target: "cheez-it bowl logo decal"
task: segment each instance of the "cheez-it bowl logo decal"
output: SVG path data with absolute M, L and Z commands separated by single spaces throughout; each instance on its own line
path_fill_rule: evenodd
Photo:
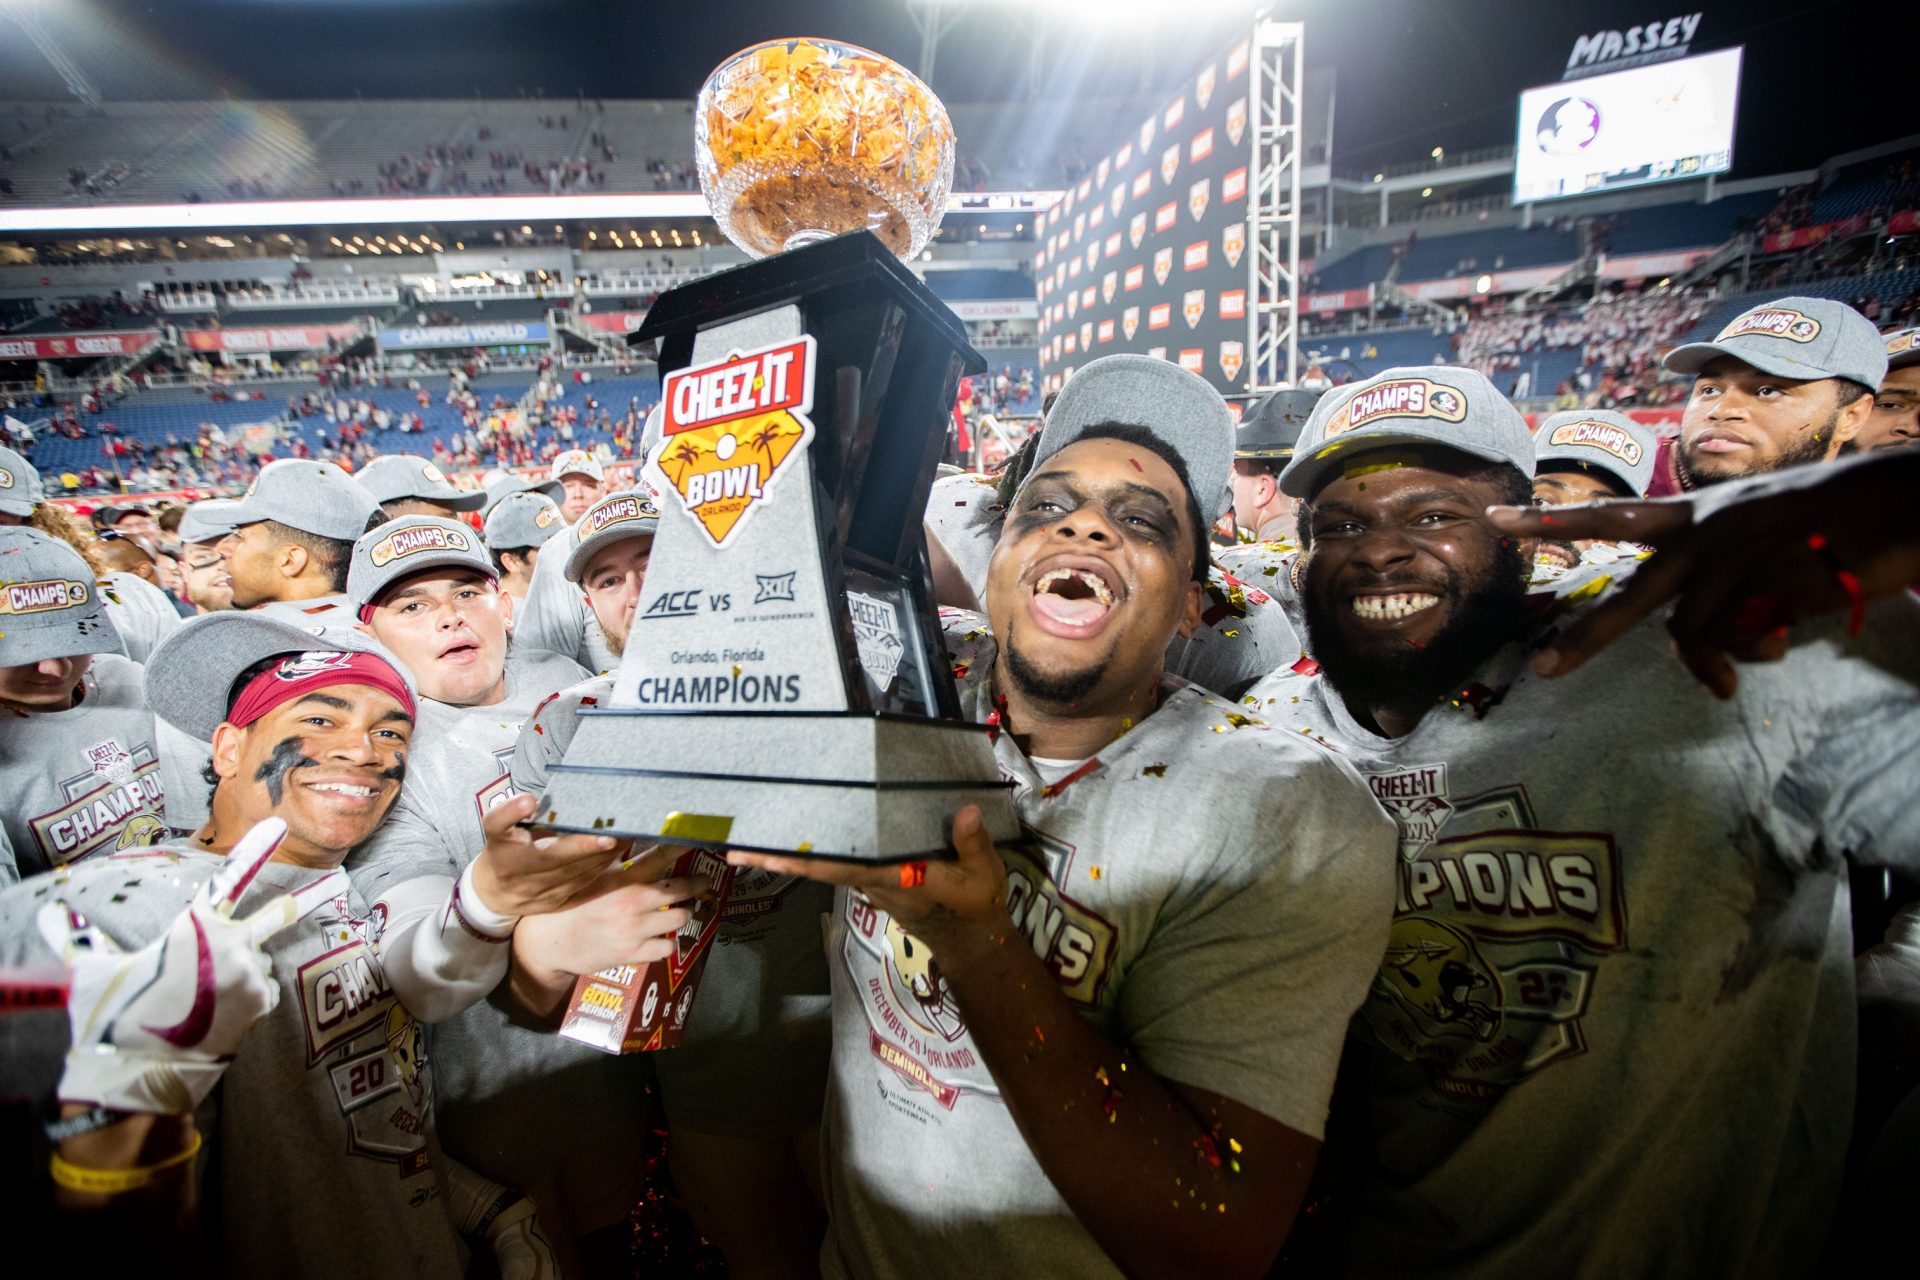
M 663 443 L 649 469 L 658 472 L 659 488 L 672 489 L 682 509 L 698 523 L 716 547 L 724 547 L 754 509 L 765 502 L 771 485 L 789 466 L 790 459 L 812 441 L 814 429 L 810 420 L 816 348 L 811 335 L 796 340 L 732 355 L 720 361 L 673 372 L 665 378 Z

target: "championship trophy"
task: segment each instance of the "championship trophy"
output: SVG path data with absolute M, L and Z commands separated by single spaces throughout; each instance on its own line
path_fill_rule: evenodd
M 980 804 L 992 837 L 1013 838 L 1018 824 L 985 728 L 962 721 L 940 631 L 921 521 L 960 377 L 985 368 L 958 319 L 903 264 L 930 239 L 946 207 L 954 140 L 944 109 L 923 83 L 890 61 L 849 45 L 796 38 L 739 52 L 711 75 L 696 104 L 696 146 L 703 189 L 720 229 L 756 261 L 668 292 L 654 304 L 632 341 L 653 346 L 662 373 L 663 435 L 645 470 L 662 512 L 640 601 L 609 703 L 587 708 L 533 820 L 539 827 L 693 846 L 783 852 L 874 864 L 948 857 L 951 819 L 966 804 Z

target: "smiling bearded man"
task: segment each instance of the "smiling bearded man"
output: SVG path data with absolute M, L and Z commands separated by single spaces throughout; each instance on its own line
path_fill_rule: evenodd
M 1453 367 L 1398 368 L 1330 394 L 1315 411 L 1281 486 L 1303 501 L 1304 601 L 1320 674 L 1263 680 L 1248 700 L 1279 727 L 1342 747 L 1401 829 L 1393 931 L 1342 1068 L 1365 1112 L 1342 1276 L 1517 1278 L 1550 1275 L 1800 1276 L 1815 1273 L 1847 1153 L 1857 1055 L 1848 862 L 1920 869 L 1920 826 L 1912 818 L 1920 708 L 1916 605 L 1903 594 L 1844 620 L 1778 628 L 1781 662 L 1744 669 L 1731 700 L 1707 698 L 1676 661 L 1664 617 L 1646 617 L 1573 674 L 1547 681 L 1529 661 L 1612 584 L 1591 576 L 1532 613 L 1521 598 L 1531 547 L 1490 523 L 1490 504 L 1527 505 L 1536 444 L 1521 416 L 1480 373 Z M 1658 551 L 1631 573 L 1623 598 L 1667 580 Z M 1696 511 L 1739 496 L 1725 488 L 1693 500 Z

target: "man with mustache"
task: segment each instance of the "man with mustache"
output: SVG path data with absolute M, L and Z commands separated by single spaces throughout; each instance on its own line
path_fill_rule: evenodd
M 1555 681 L 1557 637 L 1666 570 L 1659 558 L 1573 588 L 1544 612 L 1526 596 L 1531 537 L 1556 527 L 1552 511 L 1503 513 L 1508 532 L 1488 521 L 1489 506 L 1528 507 L 1535 443 L 1522 418 L 1480 374 L 1454 367 L 1398 368 L 1330 394 L 1317 409 L 1281 485 L 1302 500 L 1303 602 L 1319 675 L 1277 675 L 1252 690 L 1252 708 L 1292 732 L 1340 746 L 1400 828 L 1399 891 L 1386 955 L 1358 1017 L 1346 1071 L 1367 1106 L 1369 1155 L 1352 1195 L 1343 1272 L 1354 1275 L 1515 1277 L 1573 1273 L 1802 1276 L 1816 1269 L 1848 1146 L 1856 1063 L 1847 862 L 1920 867 L 1920 831 L 1911 820 L 1920 714 L 1914 602 L 1899 597 L 1787 632 L 1791 616 L 1752 601 L 1750 631 L 1792 651 L 1706 696 L 1669 652 L 1683 619 L 1646 618 Z
M 1867 422 L 1845 447 L 1844 452 L 1870 452 L 1910 445 L 1920 439 L 1920 329 L 1905 329 L 1885 336 L 1888 368 L 1874 401 L 1873 410 Z
M 955 861 L 879 868 L 734 852 L 735 863 L 840 884 L 828 954 L 834 977 L 835 1048 L 825 1133 L 831 1177 L 827 1275 L 977 1275 L 984 1265 L 1013 1276 L 1264 1276 L 1292 1224 L 1316 1158 L 1344 1029 L 1378 962 L 1389 905 L 1391 833 L 1350 767 L 1299 735 L 1281 733 L 1164 671 L 1168 641 L 1199 626 L 1208 568 L 1207 531 L 1228 506 L 1233 431 L 1224 401 L 1198 377 L 1151 357 L 1113 356 L 1085 365 L 1060 393 L 991 559 L 985 618 L 948 612 L 948 640 L 968 717 L 987 726 L 1025 828 L 1020 842 L 996 850 L 972 808 L 954 820 Z
M 1865 425 L 1888 365 L 1883 343 L 1872 323 L 1851 307 L 1837 301 L 1794 296 L 1762 304 L 1737 316 L 1711 341 L 1683 345 L 1666 354 L 1664 368 L 1694 378 L 1677 439 L 1664 447 L 1647 492 L 1651 497 L 1668 496 L 1731 480 L 1836 458 Z

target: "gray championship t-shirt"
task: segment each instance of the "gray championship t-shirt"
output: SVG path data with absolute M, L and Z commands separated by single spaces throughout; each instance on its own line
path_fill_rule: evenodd
M 1391 910 L 1394 837 L 1355 771 L 1335 755 L 1170 676 L 1159 708 L 1093 757 L 1048 782 L 1006 733 L 993 745 L 1002 773 L 1013 785 L 1024 838 L 1000 851 L 1009 873 L 1009 912 L 1064 991 L 1094 1025 L 1158 1076 L 1228 1096 L 1304 1134 L 1320 1137 L 1347 1026 L 1380 960 Z M 860 896 L 839 895 L 828 948 L 834 983 L 835 1049 L 825 1137 L 830 1223 L 825 1272 L 833 1277 L 1112 1277 L 1120 1272 L 1073 1215 L 1027 1147 L 939 972 L 938 958 Z M 994 643 L 978 615 L 942 611 L 951 657 L 968 668 L 960 689 L 967 718 L 984 723 L 993 708 Z
M 616 671 L 620 659 L 611 651 L 579 585 L 566 579 L 563 569 L 577 538 L 577 526 L 550 538 L 536 562 L 525 601 L 516 601 L 514 631 L 516 643 L 523 648 L 542 649 L 574 659 L 594 675 Z
M 1358 725 L 1325 677 L 1278 676 L 1254 689 L 1249 710 L 1344 748 L 1400 829 L 1399 890 L 1390 945 L 1359 1018 L 1351 1069 L 1368 1090 L 1374 1148 L 1371 1177 L 1354 1203 L 1347 1274 L 1402 1277 L 1681 1276 L 1794 1277 L 1815 1274 L 1848 1143 L 1855 1072 L 1855 993 L 1846 860 L 1920 869 L 1920 755 L 1920 607 L 1905 598 L 1873 607 L 1863 634 L 1848 638 L 1843 620 L 1805 624 L 1785 661 L 1742 667 L 1735 700 L 1712 699 L 1673 657 L 1661 619 L 1646 621 L 1570 676 L 1546 681 L 1526 670 L 1527 645 L 1510 644 L 1403 738 L 1383 739 Z
M 0 815 L 15 857 L 0 868 L 0 884 L 105 853 L 151 845 L 168 839 L 167 786 L 171 781 L 159 752 L 155 718 L 144 702 L 141 667 L 117 654 L 96 654 L 84 679 L 80 704 L 65 710 L 29 714 L 0 710 Z
M 195 1118 L 206 1141 L 199 1204 L 219 1272 L 235 1276 L 461 1277 L 465 1256 L 448 1220 L 434 1168 L 433 1074 L 421 1027 L 397 1001 L 373 950 L 381 923 L 344 874 L 269 862 L 242 894 L 235 915 L 244 918 L 281 893 L 294 893 L 301 917 L 265 944 L 281 994 L 277 1007 L 250 1029 L 222 1080 Z M 57 965 L 34 925 L 35 914 L 46 901 L 64 901 L 130 951 L 160 937 L 225 859 L 177 844 L 111 855 L 25 881 L 0 893 L 0 954 L 8 964 Z M 50 1100 L 70 1035 L 64 1009 L 9 1016 L 0 1034 L 6 1088 Z
M 431 1027 L 438 1079 L 439 1134 L 449 1154 L 496 1181 L 525 1190 L 545 1182 L 565 1167 L 605 1168 L 607 1179 L 627 1176 L 622 1160 L 637 1168 L 645 1109 L 645 1067 L 559 1037 L 554 1029 L 534 1023 L 503 988 L 464 1011 Z M 403 797 L 382 829 L 347 861 L 356 883 L 376 903 L 406 881 L 423 876 L 457 877 L 484 848 L 483 814 L 517 793 L 507 772 L 524 718 L 557 689 L 574 685 L 585 673 L 569 659 L 515 645 L 507 660 L 507 697 L 497 705 L 463 708 L 423 699 Z
M 745 868 L 738 872 L 679 1047 L 649 1055 L 670 1123 L 702 1132 L 741 1136 L 786 1135 L 819 1126 L 830 1050 L 829 984 L 821 924 L 833 901 L 830 886 Z M 511 771 L 515 789 L 537 793 L 545 790 L 552 765 L 563 758 L 577 726 L 580 710 L 607 703 L 615 678 L 603 675 L 563 691 L 538 708 L 523 728 Z M 636 755 L 645 755 L 644 739 L 634 742 Z

